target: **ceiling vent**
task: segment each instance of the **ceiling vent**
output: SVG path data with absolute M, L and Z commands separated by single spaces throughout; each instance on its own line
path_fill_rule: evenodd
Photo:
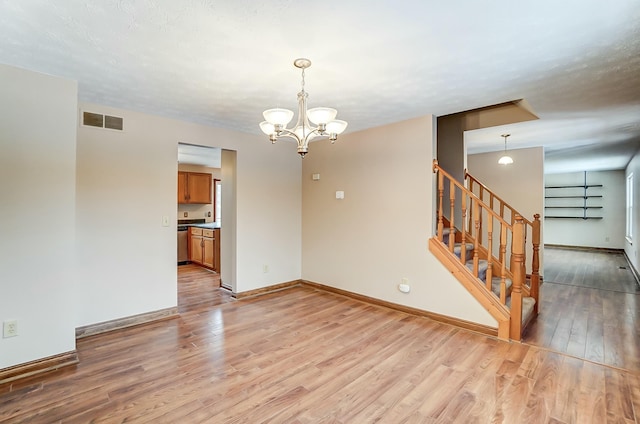
M 82 125 L 87 126 L 115 130 L 119 131 L 123 131 L 123 117 L 118 117 L 88 112 L 84 111 L 82 117 Z

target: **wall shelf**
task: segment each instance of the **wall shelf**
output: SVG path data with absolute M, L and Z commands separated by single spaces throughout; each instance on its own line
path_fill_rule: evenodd
M 571 198 L 585 198 L 583 199 L 592 198 L 601 198 L 604 196 L 600 195 L 585 195 L 579 196 L 573 195 L 575 196 L 545 196 L 545 199 L 554 198 L 560 199 Z M 544 187 L 547 188 L 551 188 L 549 187 Z
M 601 209 L 604 207 L 600 206 L 545 206 L 545 209 L 594 209 Z
M 594 219 L 598 220 L 599 219 L 603 219 L 603 217 L 592 217 L 586 216 L 588 217 L 572 216 L 545 216 L 545 219 L 581 219 L 585 220 Z
M 597 204 L 589 203 L 589 199 L 603 199 L 603 194 L 592 194 L 588 189 L 595 188 L 603 188 L 603 184 L 587 184 L 587 174 L 585 170 L 584 175 L 584 183 L 579 185 L 574 184 L 545 186 L 545 209 L 552 209 L 558 211 L 559 215 L 545 216 L 545 218 L 556 219 L 603 219 L 603 216 L 589 216 L 588 211 L 592 209 L 603 209 L 603 205 Z M 583 211 L 581 215 L 574 215 L 579 210 Z M 566 210 L 568 215 L 564 215 L 561 211 Z M 581 198 L 581 202 L 576 200 Z
M 585 188 L 596 187 L 603 187 L 603 185 L 599 184 L 586 184 L 582 185 L 572 185 L 552 186 L 547 186 L 544 188 L 580 188 L 587 187 Z

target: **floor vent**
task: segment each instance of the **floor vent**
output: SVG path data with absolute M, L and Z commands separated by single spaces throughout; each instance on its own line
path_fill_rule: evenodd
M 87 126 L 122 131 L 123 129 L 123 118 L 84 111 L 82 117 L 82 125 Z

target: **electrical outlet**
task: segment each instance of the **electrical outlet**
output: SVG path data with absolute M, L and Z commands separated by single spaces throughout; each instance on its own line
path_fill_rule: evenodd
M 400 291 L 403 293 L 409 293 L 410 291 L 410 287 L 408 278 L 402 278 L 401 282 L 398 286 L 399 291 Z
M 17 320 L 10 320 L 8 321 L 4 321 L 3 326 L 3 337 L 6 338 L 13 337 L 18 335 L 18 324 Z

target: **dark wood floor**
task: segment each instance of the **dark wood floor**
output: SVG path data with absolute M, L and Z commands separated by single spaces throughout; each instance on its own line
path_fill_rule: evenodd
M 523 342 L 592 361 L 633 371 L 640 372 L 640 295 L 630 270 L 619 268 L 628 265 L 621 253 L 616 254 L 590 251 L 545 248 L 545 281 L 541 289 L 541 312 L 534 323 L 525 333 Z
M 159 423 L 446 423 L 631 423 L 640 421 L 640 378 L 637 374 L 600 365 L 524 344 L 509 343 L 440 323 L 309 288 L 297 287 L 258 297 L 234 301 L 225 293 L 210 290 L 217 275 L 193 267 L 179 268 L 181 317 L 78 340 L 79 365 L 46 375 L 0 386 L 0 422 L 23 423 L 118 423 L 122 422 Z M 204 294 L 197 295 L 200 286 Z

